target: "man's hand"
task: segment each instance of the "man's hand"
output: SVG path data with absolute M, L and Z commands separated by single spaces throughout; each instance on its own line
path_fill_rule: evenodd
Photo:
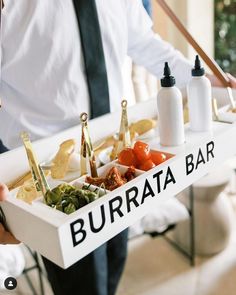
M 8 192 L 7 186 L 1 183 L 0 184 L 0 201 L 4 201 L 6 199 Z
M 0 222 L 0 244 L 16 244 L 20 243 L 12 234 L 5 230 L 2 224 Z M 0 183 L 0 201 L 4 201 L 5 200 L 7 196 L 8 190 L 6 186 L 6 185 Z
M 211 82 L 212 86 L 215 87 L 223 87 L 223 84 L 222 83 L 215 75 L 207 74 L 207 76 Z M 227 77 L 228 77 L 232 88 L 236 89 L 236 78 L 230 74 L 228 73 L 227 72 Z

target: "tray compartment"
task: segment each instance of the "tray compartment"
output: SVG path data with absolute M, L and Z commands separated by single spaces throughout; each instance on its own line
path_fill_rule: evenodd
M 110 170 L 111 169 L 114 167 L 116 167 L 121 174 L 123 174 L 127 171 L 129 167 L 122 165 L 120 165 L 117 161 L 113 161 L 113 162 L 107 164 L 99 168 L 98 169 L 98 177 L 105 177 Z M 144 173 L 145 172 L 138 169 L 135 169 L 135 178 L 132 180 L 124 184 L 125 185 L 133 181 L 138 177 Z M 86 181 L 86 177 L 89 176 L 88 174 L 83 176 L 78 180 L 81 182 L 88 184 Z M 106 189 L 107 192 L 110 192 L 108 191 L 110 190 Z

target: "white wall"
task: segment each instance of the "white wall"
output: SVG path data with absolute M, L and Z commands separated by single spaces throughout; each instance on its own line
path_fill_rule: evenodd
M 170 6 L 196 40 L 211 57 L 214 53 L 214 0 L 165 0 Z M 154 28 L 160 35 L 171 43 L 177 48 L 183 52 L 188 58 L 194 59 L 195 52 L 174 26 L 173 24 L 164 13 L 155 0 L 153 0 L 154 16 Z
M 214 0 L 187 0 L 187 22 L 189 31 L 191 31 L 194 37 L 208 54 L 212 57 L 214 56 Z M 188 48 L 188 56 L 192 57 L 196 54 L 190 46 Z

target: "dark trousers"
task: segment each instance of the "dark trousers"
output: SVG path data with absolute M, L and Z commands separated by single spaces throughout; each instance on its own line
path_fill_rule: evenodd
M 127 242 L 128 230 L 125 230 L 101 246 L 91 253 L 69 268 L 65 270 L 62 269 L 47 259 L 43 257 L 43 260 L 48 274 L 48 278 L 50 282 L 55 295 L 114 295 L 115 293 L 124 267 L 127 254 Z M 0 153 L 6 152 L 7 149 L 0 140 Z
M 114 295 L 115 293 L 124 267 L 127 254 L 127 242 L 128 230 L 125 230 L 107 242 L 66 270 L 64 270 L 45 258 L 43 259 L 48 275 L 49 279 L 55 295 Z

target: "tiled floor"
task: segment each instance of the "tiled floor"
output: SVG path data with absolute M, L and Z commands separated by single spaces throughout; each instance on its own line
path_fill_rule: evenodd
M 195 268 L 190 267 L 188 260 L 175 250 L 164 240 L 159 238 L 154 240 L 144 237 L 130 244 L 130 252 L 128 261 L 124 275 L 121 282 L 118 294 L 121 295 L 236 295 L 236 238 L 232 238 L 228 247 L 224 251 L 217 255 L 207 258 L 197 258 Z
M 188 260 L 161 237 L 153 239 L 147 236 L 143 236 L 135 239 L 129 242 L 129 255 L 126 267 L 118 290 L 117 295 L 236 295 L 236 221 L 234 221 L 234 228 L 230 242 L 227 248 L 222 252 L 214 256 L 206 258 L 197 257 L 195 267 L 191 267 Z M 22 275 L 18 280 L 18 284 L 17 291 L 0 292 L 1 295 L 9 294 L 10 295 L 33 295 Z M 46 289 L 45 295 L 53 295 L 46 279 L 44 280 Z M 31 274 L 36 287 L 38 288 L 38 283 L 37 274 L 34 270 Z

